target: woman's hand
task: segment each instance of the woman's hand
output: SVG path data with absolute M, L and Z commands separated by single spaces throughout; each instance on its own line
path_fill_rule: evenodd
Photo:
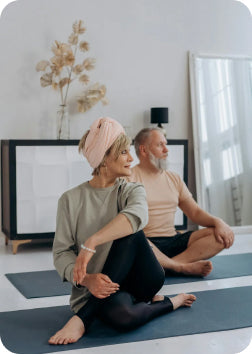
M 82 283 L 79 285 L 86 286 L 92 294 L 96 297 L 100 299 L 103 299 L 109 296 L 119 290 L 119 284 L 112 282 L 110 278 L 106 275 L 101 273 L 96 273 L 98 274 L 86 274 L 86 276 Z
M 78 256 L 77 257 L 73 272 L 73 280 L 76 281 L 77 284 L 81 284 L 83 281 L 86 275 L 86 271 L 88 263 L 92 257 L 93 255 L 93 253 L 89 251 L 81 249 L 81 250 Z

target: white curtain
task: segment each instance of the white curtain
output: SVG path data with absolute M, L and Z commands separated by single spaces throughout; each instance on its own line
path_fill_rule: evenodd
M 198 57 L 195 64 L 196 76 L 196 88 L 198 96 L 199 136 L 200 150 L 201 172 L 203 179 L 204 199 L 205 203 L 212 214 L 222 217 L 229 225 L 245 225 L 252 224 L 252 64 L 250 60 L 207 58 Z

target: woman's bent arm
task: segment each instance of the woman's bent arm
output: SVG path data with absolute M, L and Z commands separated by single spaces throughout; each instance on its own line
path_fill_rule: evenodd
M 94 250 L 97 246 L 110 241 L 124 237 L 133 233 L 133 229 L 131 224 L 128 218 L 123 214 L 118 214 L 114 219 L 93 235 L 85 242 L 84 246 Z M 82 249 L 79 254 L 76 261 L 73 274 L 73 278 L 78 284 L 82 283 L 83 279 L 85 278 L 87 265 L 93 255 L 93 253 L 87 250 Z

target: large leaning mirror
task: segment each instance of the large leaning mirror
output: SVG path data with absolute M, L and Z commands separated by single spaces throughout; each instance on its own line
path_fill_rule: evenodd
M 212 214 L 222 218 L 237 231 L 248 232 L 252 231 L 252 97 L 252 58 L 230 57 L 215 57 L 190 53 L 190 76 L 193 122 L 193 126 L 195 161 L 197 197 L 199 205 Z

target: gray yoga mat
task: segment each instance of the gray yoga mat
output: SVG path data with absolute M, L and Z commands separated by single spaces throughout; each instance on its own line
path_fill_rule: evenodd
M 156 339 L 178 336 L 243 328 L 252 326 L 252 286 L 247 287 L 239 287 L 217 290 L 212 290 L 193 293 L 198 297 L 196 301 L 191 308 L 181 308 L 171 313 L 159 317 L 139 328 L 126 333 L 121 333 L 97 321 L 93 323 L 88 334 L 84 336 L 76 343 L 68 345 L 60 345 L 54 346 L 47 343 L 48 338 L 61 328 L 72 315 L 68 306 L 64 306 L 7 312 L 0 313 L 0 334 L 2 342 L 7 349 L 13 352 L 21 354 L 37 354 L 101 346 Z
M 19 273 L 9 273 L 5 275 L 14 286 L 27 298 L 34 298 L 56 296 L 65 295 L 69 295 L 71 292 L 71 284 L 67 282 L 63 282 L 58 274 L 55 270 L 49 270 L 47 271 L 39 271 Z
M 58 274 L 55 270 L 50 270 L 48 271 L 40 271 L 20 273 L 11 273 L 5 274 L 6 276 L 11 282 L 26 298 L 47 297 L 51 296 L 68 295 L 71 293 L 71 285 L 66 282 L 62 282 Z M 183 276 L 169 274 L 165 280 L 165 285 L 192 282 L 206 280 L 210 280 L 243 276 L 248 275 L 252 275 L 252 253 L 248 253 L 242 254 L 216 256 L 211 259 L 214 267 L 212 272 L 207 277 Z
M 191 282 L 212 280 L 219 279 L 244 276 L 248 275 L 252 275 L 252 253 L 246 253 L 244 254 L 224 255 L 220 256 L 216 256 L 211 259 L 213 266 L 213 270 L 208 276 L 204 277 L 195 276 L 175 275 L 171 273 L 167 274 L 164 285 L 186 283 Z

